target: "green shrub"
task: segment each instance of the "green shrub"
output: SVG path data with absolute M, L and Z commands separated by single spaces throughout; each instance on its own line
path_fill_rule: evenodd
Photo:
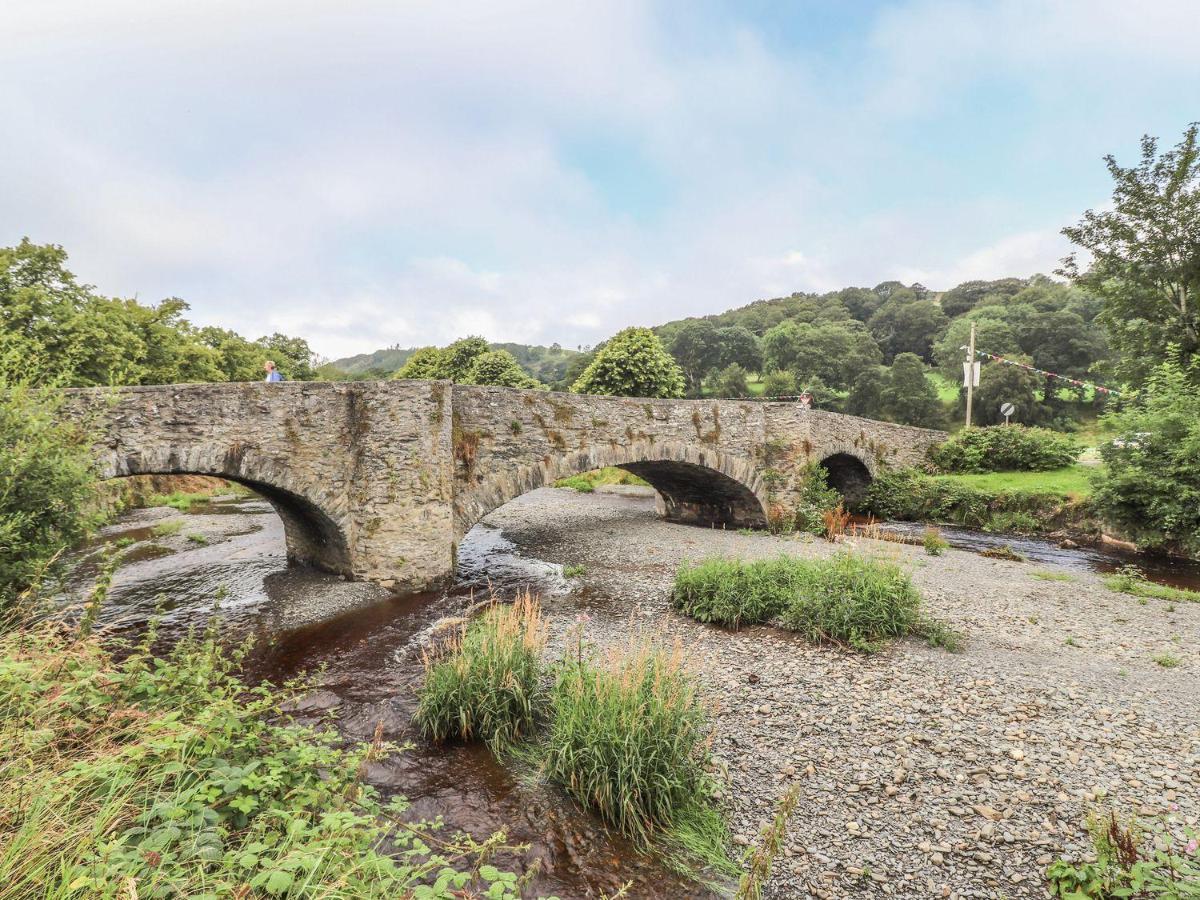
M 697 621 L 738 628 L 743 625 L 759 624 L 777 616 L 794 593 L 805 563 L 791 558 L 745 563 L 741 561 L 713 558 L 694 564 L 686 564 L 677 571 L 672 596 L 674 607 Z
M 709 805 L 710 784 L 704 768 L 707 761 L 707 722 L 694 683 L 685 670 L 679 646 L 670 652 L 646 643 L 611 652 L 598 667 L 580 653 L 559 665 L 553 691 L 554 717 L 545 742 L 544 771 L 578 801 L 596 810 L 609 824 L 642 846 L 669 832 L 688 832 L 691 846 L 705 848 L 699 855 L 720 860 L 724 830 L 717 812 Z
M 1195 385 L 1200 382 L 1200 359 L 1187 371 L 1172 363 L 1157 368 L 1136 401 L 1103 419 L 1106 427 L 1120 436 L 1100 448 L 1105 465 L 1097 483 L 1093 500 L 1105 520 L 1142 547 L 1177 551 L 1190 555 L 1200 554 L 1200 392 Z
M 843 501 L 842 495 L 828 483 L 828 473 L 824 467 L 814 462 L 806 466 L 802 475 L 800 490 L 796 500 L 796 511 L 790 529 L 804 533 L 823 535 L 826 530 L 826 514 L 841 505 Z
M 544 692 L 541 684 L 543 651 L 547 631 L 538 603 L 527 594 L 511 604 L 493 606 L 425 660 L 426 670 L 415 721 L 426 736 L 438 742 L 454 738 L 463 740 L 482 739 L 493 744 L 505 745 L 530 734 L 544 711 Z
M 930 451 L 930 460 L 941 471 L 951 473 L 977 473 L 997 471 L 1046 471 L 1065 467 L 1074 463 L 1082 449 L 1070 436 L 1042 428 L 1015 425 L 963 429 L 948 440 Z
M 937 528 L 931 527 L 927 527 L 924 531 L 922 543 L 926 553 L 932 556 L 939 556 L 949 547 L 949 543 L 945 539 Z
M 0 845 L 0 893 L 7 897 L 349 897 L 448 896 L 451 890 L 484 890 L 497 883 L 496 896 L 517 897 L 521 889 L 515 876 L 481 865 L 503 838 L 478 845 L 462 837 L 432 850 L 424 837 L 430 826 L 402 821 L 403 799 L 385 805 L 357 775 L 365 762 L 396 749 L 383 744 L 342 748 L 339 736 L 286 724 L 270 686 L 250 687 L 236 675 L 240 654 L 226 655 L 211 630 L 157 659 L 148 652 L 154 630 L 140 645 L 113 656 L 96 640 L 44 623 L 0 638 L 0 817 L 5 833 Z
M 76 425 L 62 423 L 56 415 L 61 401 L 49 392 L 6 380 L 0 371 L 0 626 L 13 615 L 18 597 L 45 574 L 48 567 L 62 551 L 86 535 L 99 518 L 93 504 L 96 488 L 94 465 L 86 433 Z
M 921 599 L 909 576 L 897 565 L 841 552 L 828 559 L 808 562 L 802 569 L 797 590 L 781 614 L 782 624 L 812 640 L 847 644 L 863 652 L 873 652 L 883 639 L 905 635 L 915 630 L 920 622 Z
M 1108 900 L 1120 897 L 1144 897 L 1159 900 L 1183 900 L 1200 896 L 1200 859 L 1196 857 L 1197 834 L 1189 829 L 1182 829 L 1190 841 L 1181 852 L 1172 836 L 1169 819 L 1159 822 L 1150 830 L 1133 815 L 1123 822 L 1113 810 L 1104 815 L 1093 813 L 1086 819 L 1096 861 L 1075 864 L 1061 858 L 1052 862 L 1046 869 L 1046 881 L 1052 896 L 1064 900 Z

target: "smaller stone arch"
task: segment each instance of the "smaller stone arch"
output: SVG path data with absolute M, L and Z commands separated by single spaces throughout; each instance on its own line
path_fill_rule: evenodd
M 820 461 L 820 465 L 826 471 L 826 483 L 841 494 L 847 508 L 853 510 L 863 503 L 874 477 L 873 467 L 857 453 L 843 451 L 832 452 Z
M 103 455 L 100 467 L 102 478 L 116 478 L 138 475 L 200 475 L 217 477 L 244 485 L 267 500 L 283 522 L 289 562 L 311 566 L 349 577 L 353 576 L 352 556 L 344 528 L 312 492 L 292 483 L 288 468 L 244 445 L 235 444 L 222 447 L 201 446 L 158 448 L 149 452 L 122 452 L 118 447 Z

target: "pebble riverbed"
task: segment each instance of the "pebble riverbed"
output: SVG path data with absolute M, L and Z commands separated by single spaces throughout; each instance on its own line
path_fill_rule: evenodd
M 683 641 L 714 718 L 716 759 L 736 845 L 751 844 L 790 784 L 799 783 L 802 796 L 765 896 L 772 898 L 820 897 L 1017 898 L 1048 896 L 1041 873 L 1054 857 L 1084 858 L 1089 850 L 1084 822 L 1089 809 L 1114 807 L 1153 818 L 1171 813 L 1193 829 L 1200 823 L 1200 604 L 1145 600 L 1107 590 L 1096 575 L 1028 563 L 995 560 L 955 549 L 933 558 L 911 545 L 862 539 L 846 541 L 856 551 L 892 558 L 910 569 L 931 613 L 968 637 L 965 652 L 953 654 L 907 639 L 872 657 L 812 645 L 771 626 L 732 631 L 697 624 L 670 610 L 669 592 L 677 565 L 709 555 L 746 558 L 830 555 L 839 547 L 817 539 L 699 529 L 661 521 L 646 496 L 541 489 L 511 502 L 485 519 L 527 556 L 586 570 L 570 602 L 545 602 L 554 633 L 560 640 L 585 614 L 587 639 L 599 646 L 627 640 L 635 631 Z M 1056 571 L 1072 580 L 1046 580 L 1034 574 Z M 1165 653 L 1179 662 L 1170 669 L 1154 661 Z

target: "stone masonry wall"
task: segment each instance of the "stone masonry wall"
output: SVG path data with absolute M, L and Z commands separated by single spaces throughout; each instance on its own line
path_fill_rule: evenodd
M 872 475 L 882 466 L 917 464 L 943 433 L 798 408 L 795 404 L 736 401 L 692 401 L 597 397 L 416 381 L 383 382 L 187 385 L 70 391 L 69 409 L 97 430 L 96 453 L 106 477 L 140 474 L 199 474 L 220 476 L 247 484 L 272 502 L 286 525 L 289 557 L 343 574 L 416 590 L 452 575 L 456 544 L 484 515 L 522 493 L 571 474 L 609 465 L 625 466 L 653 484 L 660 494 L 660 508 L 669 518 L 706 525 L 757 526 L 793 514 L 807 464 L 834 457 Z

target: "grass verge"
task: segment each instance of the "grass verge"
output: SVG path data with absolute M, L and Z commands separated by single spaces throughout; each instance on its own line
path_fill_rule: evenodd
M 115 656 L 96 639 L 46 622 L 0 636 L 0 897 L 341 897 L 448 896 L 451 891 L 494 890 L 497 896 L 518 897 L 522 888 L 516 877 L 486 866 L 488 855 L 504 844 L 501 834 L 481 844 L 460 837 L 443 844 L 427 824 L 402 823 L 403 800 L 384 803 L 357 776 L 364 763 L 395 749 L 379 742 L 344 749 L 338 736 L 285 723 L 272 688 L 247 686 L 237 675 L 240 653 L 228 654 L 217 642 L 214 628 L 180 643 L 165 657 L 150 656 L 153 629 L 141 643 Z

